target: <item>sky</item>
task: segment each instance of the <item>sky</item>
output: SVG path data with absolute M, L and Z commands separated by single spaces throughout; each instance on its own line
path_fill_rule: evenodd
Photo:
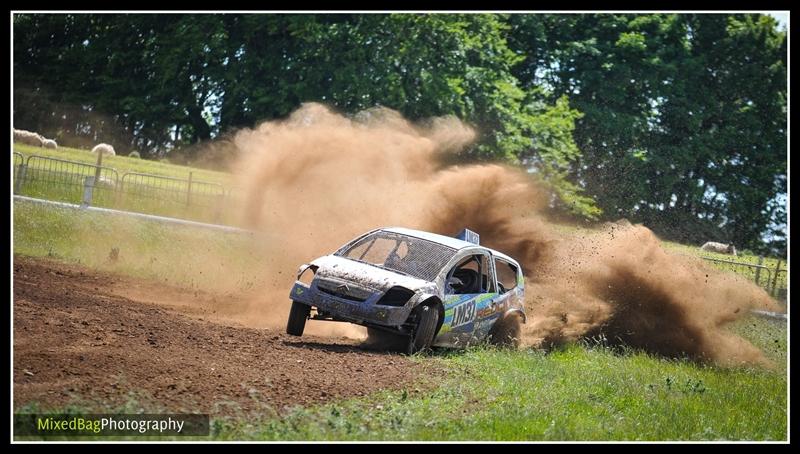
M 784 28 L 785 30 L 787 27 L 788 19 L 789 15 L 788 12 L 768 12 L 765 14 L 767 14 L 775 18 L 778 22 L 780 27 Z

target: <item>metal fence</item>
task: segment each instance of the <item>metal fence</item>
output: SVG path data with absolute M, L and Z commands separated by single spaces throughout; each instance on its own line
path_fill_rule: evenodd
M 119 178 L 117 171 L 113 168 L 55 158 L 35 156 L 29 157 L 20 164 L 16 173 L 15 193 L 36 197 L 76 203 L 86 202 L 86 186 L 92 186 L 92 198 L 99 200 L 111 199 Z
M 783 301 L 787 301 L 788 291 L 788 269 L 781 269 L 782 262 L 779 260 L 776 267 L 773 277 L 773 281 L 771 293 L 774 296 Z
M 14 151 L 14 193 L 37 198 L 132 211 L 214 223 L 232 223 L 234 219 L 230 208 L 233 196 L 230 190 L 221 184 L 196 180 L 190 171 L 187 179 L 133 172 L 125 173 L 120 177 L 116 169 L 100 165 L 34 155 L 26 158 L 21 154 Z
M 13 152 L 13 178 L 15 183 L 17 180 L 18 174 L 24 163 L 24 154 L 17 152 Z
M 764 265 L 764 257 L 759 257 L 759 263 L 757 264 L 736 261 L 711 257 L 701 257 L 705 260 L 715 263 L 719 268 L 728 269 L 748 278 L 752 279 L 755 284 L 763 288 L 771 295 L 780 299 L 785 299 L 788 283 L 787 269 L 781 268 L 784 263 L 779 259 L 774 267 Z
M 167 200 L 174 203 L 203 206 L 215 206 L 226 194 L 225 188 L 220 184 L 193 180 L 191 172 L 188 179 L 184 179 L 139 173 L 127 173 L 122 176 L 119 189 L 123 192 L 145 198 L 161 200 Z
M 226 208 L 227 208 L 225 187 L 220 184 L 195 180 L 191 171 L 187 179 L 131 172 L 123 175 L 119 189 L 120 199 L 118 205 L 132 207 L 136 210 L 140 211 L 185 218 L 198 218 L 208 222 L 221 223 L 226 222 Z

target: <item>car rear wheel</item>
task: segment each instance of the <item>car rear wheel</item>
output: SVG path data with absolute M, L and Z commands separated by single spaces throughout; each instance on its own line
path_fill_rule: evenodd
M 439 312 L 434 306 L 426 305 L 417 307 L 417 314 L 418 322 L 413 337 L 409 343 L 409 353 L 414 353 L 429 349 L 433 341 L 438 323 L 439 319 Z
M 298 336 L 302 336 L 307 319 L 310 313 L 311 306 L 295 301 L 293 301 L 290 311 L 286 330 L 287 334 Z
M 504 316 L 494 324 L 490 333 L 490 343 L 501 347 L 517 349 L 521 343 L 522 325 L 522 317 L 517 313 L 511 313 Z

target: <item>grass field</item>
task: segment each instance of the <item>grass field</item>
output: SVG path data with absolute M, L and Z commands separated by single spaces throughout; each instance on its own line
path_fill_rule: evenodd
M 785 369 L 773 371 L 743 369 L 724 370 L 632 352 L 620 355 L 600 347 L 571 345 L 554 352 L 526 351 L 512 352 L 478 348 L 437 357 L 452 373 L 437 389 L 422 397 L 411 397 L 408 391 L 394 392 L 312 409 L 299 409 L 285 418 L 257 422 L 219 421 L 215 437 L 225 439 L 315 440 L 359 439 L 364 440 L 785 440 L 787 432 Z M 761 327 L 780 337 L 781 327 Z M 761 325 L 773 322 L 758 320 L 750 323 Z
M 108 188 L 96 189 L 93 205 L 189 219 L 205 222 L 239 225 L 239 220 L 229 209 L 230 199 L 216 199 L 212 196 L 198 196 L 194 207 L 181 202 L 185 199 L 178 194 L 179 200 L 171 200 L 174 194 L 149 193 L 144 197 L 120 197 Z M 126 172 L 144 173 L 184 179 L 192 172 L 194 180 L 220 184 L 226 187 L 235 186 L 232 174 L 171 164 L 165 162 L 118 156 L 104 157 L 103 165 L 115 168 L 120 176 Z M 746 276 L 750 280 L 757 280 L 761 286 L 768 287 L 774 282 L 777 288 L 786 288 L 787 273 L 784 260 L 776 282 L 774 273 L 779 259 L 766 256 L 761 264 L 770 270 L 760 270 L 757 277 L 755 268 L 716 262 L 714 266 Z M 80 182 L 73 185 L 35 183 L 26 186 L 22 194 L 34 197 L 76 203 L 80 203 L 83 190 Z M 63 147 L 53 150 L 14 143 L 14 150 L 27 156 L 36 155 L 80 162 L 94 165 L 97 157 L 86 150 Z M 737 257 L 701 251 L 696 247 L 665 241 L 663 246 L 673 251 L 690 255 L 747 263 L 754 265 L 759 264 L 759 256 L 743 254 Z M 579 233 L 582 228 L 574 226 L 556 225 L 557 230 L 566 233 Z
M 439 365 L 449 372 L 431 391 L 417 393 L 413 388 L 377 394 L 318 407 L 297 408 L 285 417 L 266 416 L 260 420 L 239 418 L 213 419 L 213 439 L 300 440 L 787 440 L 787 322 L 747 317 L 730 327 L 761 348 L 775 364 L 775 369 L 723 368 L 677 359 L 667 359 L 636 351 L 614 352 L 598 345 L 572 344 L 551 352 L 534 350 L 510 351 L 481 348 L 414 357 L 418 361 Z M 54 257 L 120 273 L 159 278 L 168 277 L 171 282 L 200 287 L 204 282 L 196 267 L 189 266 L 184 251 L 206 251 L 225 263 L 225 273 L 238 279 L 232 283 L 246 289 L 257 279 L 260 260 L 250 237 L 120 218 L 116 220 L 96 213 L 57 210 L 17 201 L 14 207 L 14 253 Z M 118 245 L 123 256 L 140 258 L 121 265 L 108 262 L 108 251 Z M 138 408 L 134 398 L 125 408 L 109 408 L 108 412 L 123 413 Z M 47 410 L 79 412 L 78 407 Z
M 154 160 L 149 160 L 117 155 L 117 156 L 103 156 L 102 165 L 114 168 L 121 174 L 125 172 L 131 172 L 146 173 L 177 178 L 188 178 L 189 171 L 193 173 L 193 179 L 227 185 L 231 184 L 231 174 L 222 172 L 176 165 Z M 33 155 L 49 157 L 80 162 L 92 165 L 96 164 L 97 156 L 88 150 L 63 147 L 54 150 L 15 143 L 13 148 L 27 157 Z
M 241 195 L 232 190 L 232 178 L 230 174 L 123 156 L 110 156 L 103 159 L 102 166 L 116 169 L 116 173 L 110 170 L 102 169 L 100 177 L 102 181 L 94 186 L 91 206 L 111 208 L 219 224 L 240 225 L 236 208 Z M 20 195 L 77 204 L 82 203 L 84 195 L 84 178 L 95 175 L 95 168 L 48 160 L 41 160 L 36 157 L 52 158 L 92 165 L 96 164 L 96 156 L 84 150 L 65 148 L 53 150 L 15 144 L 15 151 L 22 152 L 28 165 L 24 184 L 18 187 Z M 153 178 L 129 175 L 125 177 L 126 172 L 154 175 L 170 179 Z M 15 157 L 15 183 L 18 177 L 18 157 Z M 191 171 L 193 185 L 187 183 Z
M 528 350 L 514 352 L 487 348 L 437 353 L 433 357 L 416 356 L 415 361 L 436 363 L 448 370 L 447 377 L 431 391 L 419 393 L 412 387 L 312 408 L 295 408 L 283 417 L 269 416 L 259 420 L 240 418 L 212 418 L 212 439 L 221 440 L 478 440 L 489 441 L 628 440 L 787 440 L 787 394 L 785 340 L 785 324 L 762 319 L 743 319 L 734 328 L 758 344 L 782 344 L 764 351 L 779 364 L 777 370 L 726 369 L 655 357 L 639 352 L 616 353 L 600 346 L 573 344 L 551 352 Z M 141 409 L 133 398 L 125 407 L 107 409 L 112 413 L 128 413 Z M 68 413 L 81 413 L 81 407 L 71 407 L 57 411 Z M 44 409 L 29 407 L 20 411 L 40 411 Z
M 787 342 L 785 322 L 747 316 L 729 327 L 760 347 L 775 364 L 774 370 L 745 368 L 726 369 L 675 359 L 666 359 L 635 351 L 619 353 L 598 345 L 572 344 L 551 352 L 527 350 L 513 352 L 491 348 L 476 348 L 465 351 L 441 352 L 434 358 L 450 371 L 448 378 L 433 392 L 418 397 L 409 390 L 383 393 L 365 398 L 309 409 L 298 408 L 287 417 L 260 421 L 220 420 L 216 422 L 214 437 L 220 439 L 288 440 L 517 440 L 549 441 L 566 440 L 787 440 Z M 417 356 L 416 361 L 432 361 L 427 357 Z
M 190 287 L 200 286 L 211 274 L 231 279 L 228 286 L 234 289 L 246 290 L 265 278 L 259 272 L 265 258 L 258 254 L 257 237 L 250 235 L 224 232 L 204 228 L 165 224 L 151 221 L 67 208 L 55 208 L 34 203 L 17 201 L 14 205 L 14 252 L 23 255 L 48 257 L 113 272 L 151 279 L 163 280 Z M 108 259 L 112 248 L 118 248 L 121 260 L 113 262 Z M 204 260 L 211 256 L 214 260 Z

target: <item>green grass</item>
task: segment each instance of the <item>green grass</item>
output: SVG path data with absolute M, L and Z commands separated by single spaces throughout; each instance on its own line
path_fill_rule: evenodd
M 729 327 L 762 349 L 775 364 L 775 369 L 723 368 L 676 359 L 668 359 L 634 351 L 619 353 L 600 346 L 583 343 L 569 345 L 549 353 L 535 350 L 512 351 L 483 348 L 441 353 L 433 358 L 417 356 L 415 361 L 440 363 L 449 373 L 433 391 L 418 395 L 412 388 L 396 391 L 384 391 L 371 396 L 308 409 L 298 408 L 282 418 L 267 418 L 261 421 L 234 419 L 216 421 L 214 437 L 218 439 L 289 440 L 740 440 L 787 440 L 787 381 L 786 322 L 747 316 Z
M 548 353 L 531 349 L 514 352 L 483 348 L 441 353 L 433 357 L 416 356 L 413 360 L 447 370 L 445 376 L 431 375 L 437 382 L 418 392 L 414 383 L 401 390 L 379 392 L 370 396 L 309 408 L 297 408 L 283 416 L 215 418 L 212 424 L 213 439 L 302 440 L 787 440 L 787 335 L 785 322 L 746 317 L 729 328 L 749 339 L 775 363 L 775 369 L 723 368 L 630 351 L 619 354 L 602 347 L 576 344 Z M 251 288 L 263 263 L 253 237 L 84 212 L 46 207 L 19 201 L 14 203 L 14 252 L 25 255 L 46 256 L 131 275 L 160 279 L 200 288 L 204 285 L 203 272 L 232 277 L 233 288 Z M 110 247 L 120 247 L 121 263 L 108 262 Z M 198 259 L 204 250 L 212 259 Z M 106 409 L 112 412 L 128 412 L 121 409 Z
M 204 228 L 160 223 L 153 221 L 66 208 L 56 208 L 32 202 L 14 201 L 14 252 L 22 255 L 47 257 L 109 271 L 173 283 L 200 289 L 210 276 L 217 276 L 216 284 L 224 283 L 230 290 L 248 290 L 264 279 L 263 273 L 265 256 L 259 253 L 258 236 L 238 233 L 229 233 Z M 120 259 L 114 263 L 108 259 L 112 248 L 119 248 Z
M 655 357 L 641 352 L 616 353 L 602 347 L 574 344 L 549 353 L 531 350 L 512 352 L 485 347 L 439 354 L 434 357 L 415 356 L 414 361 L 438 364 L 448 372 L 431 391 L 421 391 L 413 384 L 401 390 L 382 391 L 369 396 L 308 408 L 296 407 L 283 416 L 213 418 L 211 439 L 222 440 L 658 440 L 787 440 L 787 391 L 785 367 L 776 371 L 744 368 L 726 369 Z M 770 331 L 781 331 L 778 325 L 759 327 Z M 747 322 L 762 325 L 767 321 L 752 319 Z M 32 411 L 27 407 L 16 410 L 20 413 Z M 81 409 L 76 407 L 67 409 L 74 413 Z M 114 414 L 115 408 L 104 409 Z
M 512 352 L 483 348 L 447 354 L 433 361 L 441 361 L 450 373 L 437 389 L 416 398 L 409 390 L 385 392 L 365 398 L 308 409 L 297 409 L 287 416 L 258 422 L 220 421 L 215 436 L 221 439 L 296 440 L 784 440 L 787 435 L 786 370 L 722 369 L 632 352 L 620 355 L 600 347 L 571 345 L 553 352 L 529 351 Z
M 237 195 L 226 194 L 232 179 L 230 174 L 120 156 L 104 157 L 102 165 L 117 169 L 117 174 L 103 170 L 102 178 L 117 179 L 117 184 L 122 186 L 122 178 L 125 172 L 143 173 L 187 180 L 191 171 L 194 183 L 190 196 L 185 181 L 162 181 L 126 179 L 123 191 L 118 191 L 108 184 L 96 184 L 90 205 L 192 220 L 201 222 L 232 225 L 241 225 L 236 209 Z M 32 160 L 25 180 L 19 191 L 19 195 L 77 204 L 82 203 L 84 191 L 84 178 L 96 174 L 93 168 L 53 162 Z M 26 161 L 29 156 L 41 156 L 91 164 L 96 164 L 96 156 L 84 150 L 64 148 L 53 150 L 15 144 L 15 150 L 24 153 Z M 197 184 L 197 182 L 208 182 L 214 185 Z M 149 185 L 163 185 L 160 189 Z M 15 165 L 15 182 L 17 177 Z

